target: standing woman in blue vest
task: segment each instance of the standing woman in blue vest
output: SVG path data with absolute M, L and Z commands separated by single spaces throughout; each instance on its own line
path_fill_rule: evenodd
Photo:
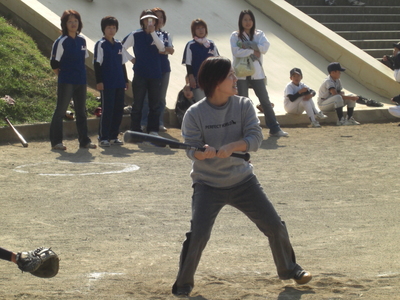
M 165 52 L 160 52 L 161 66 L 162 71 L 161 88 L 161 103 L 160 108 L 159 131 L 165 132 L 167 129 L 164 125 L 164 119 L 163 121 L 164 112 L 166 105 L 166 96 L 169 83 L 171 69 L 170 66 L 170 62 L 167 55 L 172 55 L 174 52 L 174 47 L 172 43 L 172 39 L 169 32 L 162 30 L 166 23 L 167 18 L 164 10 L 158 7 L 151 9 L 157 15 L 158 21 L 156 29 L 156 33 L 163 42 L 165 47 Z M 147 127 L 147 122 L 149 109 L 147 96 L 144 102 L 142 113 L 141 126 L 143 132 Z
M 76 118 L 76 125 L 78 133 L 79 147 L 95 149 L 97 146 L 93 144 L 88 136 L 86 109 L 86 97 L 87 89 L 85 60 L 88 56 L 85 38 L 80 33 L 83 27 L 80 14 L 74 10 L 66 10 L 61 17 L 61 23 L 62 35 L 53 43 L 50 63 L 53 70 L 58 77 L 57 100 L 57 104 L 52 119 L 50 127 L 50 138 L 52 149 L 57 150 L 66 150 L 66 146 L 63 143 L 63 120 L 71 98 L 73 99 Z
M 207 25 L 205 21 L 201 19 L 194 19 L 191 24 L 191 31 L 193 39 L 187 43 L 184 51 L 182 63 L 184 65 L 186 65 L 187 73 L 189 80 L 189 84 L 193 92 L 195 101 L 197 102 L 205 97 L 204 91 L 200 89 L 198 85 L 197 78 L 198 72 L 203 61 L 212 56 L 219 56 L 217 48 L 213 41 L 207 38 L 208 33 L 208 29 Z
M 134 75 L 132 83 L 132 87 L 134 98 L 132 105 L 131 118 L 131 130 L 141 132 L 141 121 L 143 104 L 147 93 L 148 94 L 149 108 L 147 132 L 153 135 L 158 135 L 161 99 L 161 80 L 162 76 L 161 61 L 159 52 L 165 52 L 164 42 L 158 36 L 155 30 L 158 23 L 158 19 L 154 12 L 150 10 L 144 10 L 140 16 L 140 23 L 141 29 L 132 32 L 123 39 L 123 45 L 126 49 L 133 48 L 134 57 L 134 68 L 133 66 Z

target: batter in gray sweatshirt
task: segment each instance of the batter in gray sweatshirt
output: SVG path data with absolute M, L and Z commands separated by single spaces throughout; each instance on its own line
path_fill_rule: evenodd
M 202 147 L 206 144 L 217 149 L 227 144 L 241 140 L 245 141 L 247 145 L 246 152 L 257 151 L 263 139 L 260 123 L 253 105 L 247 97 L 231 96 L 226 104 L 222 106 L 217 106 L 213 105 L 205 98 L 194 104 L 188 109 L 184 117 L 182 127 L 182 136 L 187 144 L 197 147 Z M 229 188 L 245 182 L 254 176 L 253 171 L 253 166 L 249 163 L 240 158 L 229 157 L 227 158 L 221 158 L 215 157 L 211 159 L 199 160 L 194 157 L 194 150 L 188 150 L 187 155 L 193 162 L 191 174 L 193 184 L 198 183 L 204 184 L 218 188 Z

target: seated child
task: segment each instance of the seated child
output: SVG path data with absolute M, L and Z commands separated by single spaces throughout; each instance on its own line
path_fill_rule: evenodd
M 395 117 L 400 118 L 400 95 L 397 96 L 392 98 L 391 100 L 396 106 L 389 107 L 388 112 Z M 399 125 L 400 127 L 400 124 Z
M 305 110 L 310 120 L 312 127 L 321 127 L 319 123 L 316 119 L 316 117 L 322 119 L 328 118 L 322 112 L 318 112 L 312 99 L 312 97 L 316 94 L 314 90 L 310 89 L 308 86 L 301 82 L 302 78 L 303 78 L 301 69 L 297 68 L 293 68 L 290 72 L 290 76 L 291 82 L 287 84 L 284 93 L 284 108 L 288 113 L 297 114 L 302 114 Z
M 318 105 L 322 112 L 327 112 L 336 111 L 338 117 L 337 126 L 346 125 L 357 125 L 361 124 L 353 118 L 353 114 L 356 102 L 359 98 L 358 96 L 346 95 L 342 91 L 342 85 L 340 80 L 341 72 L 346 70 L 337 62 L 333 62 L 328 65 L 328 71 L 329 75 L 324 81 L 321 86 L 319 90 L 318 99 Z M 343 107 L 347 105 L 347 118 L 344 117 L 343 112 Z
M 195 103 L 193 92 L 191 89 L 189 84 L 187 83 L 181 91 L 179 92 L 175 108 L 175 112 L 178 120 L 179 128 L 181 128 L 182 123 L 184 115 L 186 111 L 191 105 Z

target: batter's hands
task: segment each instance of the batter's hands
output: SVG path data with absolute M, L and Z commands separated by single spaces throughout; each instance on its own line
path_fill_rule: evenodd
M 234 150 L 232 145 L 231 144 L 227 144 L 227 145 L 222 146 L 218 151 L 216 155 L 217 157 L 221 158 L 225 158 L 230 157 Z
M 217 152 L 215 148 L 210 146 L 207 143 L 205 146 L 204 144 L 205 151 L 196 151 L 195 153 L 195 157 L 199 160 L 203 160 L 213 158 L 216 156 Z

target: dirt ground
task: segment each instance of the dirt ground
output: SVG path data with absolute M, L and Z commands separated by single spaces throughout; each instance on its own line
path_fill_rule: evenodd
M 27 149 L 18 144 L 0 146 L 1 228 L 1 247 L 15 251 L 30 250 L 39 246 L 51 246 L 61 257 L 59 275 L 50 279 L 41 279 L 19 271 L 15 264 L 1 260 L 0 299 L 173 299 L 171 288 L 176 276 L 181 245 L 190 224 L 191 181 L 189 175 L 191 163 L 183 151 L 132 144 L 94 150 L 78 149 L 77 139 L 64 141 L 69 149 L 65 152 L 51 151 L 49 141 L 31 141 Z M 285 129 L 291 134 L 289 138 L 267 138 L 267 129 L 263 129 L 265 138 L 259 151 L 251 155 L 256 173 L 268 196 L 287 225 L 298 263 L 313 274 L 313 280 L 308 285 L 298 286 L 292 281 L 281 281 L 277 277 L 267 238 L 241 213 L 230 207 L 224 208 L 217 219 L 211 239 L 205 250 L 195 278 L 196 284 L 190 300 L 235 299 L 400 299 L 399 176 L 399 129 L 397 122 L 344 127 L 324 126 L 320 129 L 302 127 Z M 171 129 L 162 136 L 181 140 L 179 129 Z

